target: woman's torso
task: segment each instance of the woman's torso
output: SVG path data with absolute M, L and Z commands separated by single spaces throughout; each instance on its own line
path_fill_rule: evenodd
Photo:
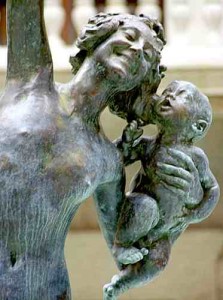
M 17 101 L 16 94 L 4 105 L 4 98 L 0 105 L 0 224 L 0 245 L 1 253 L 0 286 L 2 278 L 11 278 L 21 271 L 20 278 L 22 273 L 30 278 L 29 273 L 35 271 L 32 278 L 37 278 L 46 269 L 57 277 L 60 269 L 61 278 L 64 278 L 65 268 L 63 253 L 64 242 L 69 225 L 78 207 L 86 198 L 92 194 L 97 187 L 107 181 L 112 181 L 115 177 L 116 167 L 120 162 L 120 155 L 114 146 L 97 130 L 84 123 L 78 115 L 70 117 L 64 113 L 59 104 L 57 92 L 39 95 L 38 92 L 31 92 Z M 39 267 L 32 267 L 37 259 Z

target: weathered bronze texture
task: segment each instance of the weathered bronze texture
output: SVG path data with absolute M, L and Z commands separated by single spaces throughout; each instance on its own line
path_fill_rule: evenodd
M 29 300 L 45 299 L 71 299 L 69 281 L 64 256 L 64 243 L 70 223 L 79 206 L 86 198 L 94 193 L 95 201 L 104 235 L 112 250 L 120 211 L 124 197 L 125 179 L 121 154 L 115 146 L 106 137 L 101 129 L 99 122 L 99 115 L 107 105 L 112 105 L 117 94 L 139 87 L 144 80 L 150 83 L 153 77 L 157 82 L 161 79 L 160 62 L 160 53 L 164 43 L 158 23 L 144 16 L 102 14 L 91 19 L 78 38 L 77 44 L 80 50 L 78 54 L 70 59 L 74 74 L 72 81 L 66 84 L 55 84 L 53 78 L 53 65 L 44 25 L 42 0 L 7 0 L 8 36 L 8 60 L 6 85 L 0 99 L 0 218 L 1 222 L 0 237 L 1 272 L 0 281 L 0 300 L 13 299 Z M 147 50 L 155 53 L 155 57 L 146 54 Z
M 1 223 L 0 236 L 0 300 L 41 300 L 71 299 L 69 281 L 64 256 L 64 243 L 72 219 L 82 202 L 93 194 L 102 231 L 116 262 L 122 273 L 126 271 L 126 265 L 117 249 L 123 247 L 120 236 L 123 229 L 126 203 L 135 192 L 125 195 L 125 179 L 123 158 L 127 155 L 118 149 L 104 134 L 99 121 L 100 114 L 107 105 L 112 112 L 129 121 L 137 120 L 139 126 L 160 121 L 154 114 L 154 101 L 159 101 L 156 92 L 163 75 L 165 68 L 160 65 L 161 52 L 165 43 L 162 26 L 156 21 L 143 15 L 137 16 L 125 14 L 100 14 L 90 19 L 77 40 L 78 53 L 70 57 L 74 78 L 67 84 L 58 84 L 54 82 L 52 60 L 45 30 L 43 15 L 43 0 L 7 0 L 8 40 L 8 61 L 6 85 L 0 99 L 0 216 Z M 188 188 L 194 180 L 197 185 L 192 194 L 196 204 L 202 202 L 204 191 L 195 164 L 190 158 L 190 154 L 181 149 L 175 150 L 167 158 L 168 162 L 159 159 L 158 151 L 153 160 L 150 152 L 145 152 L 146 172 L 151 168 L 150 159 L 157 162 L 157 170 L 164 183 L 174 195 L 174 203 L 178 196 L 188 197 Z M 156 197 L 147 193 L 147 175 L 144 182 L 140 181 L 145 188 L 142 192 L 144 198 L 149 198 L 155 207 L 154 220 L 151 225 L 159 224 L 161 210 L 156 204 Z M 106 286 L 104 290 L 105 299 L 115 299 L 118 294 L 112 286 Z M 169 250 L 166 240 L 162 241 L 159 247 L 161 257 L 156 258 L 163 264 L 162 258 Z M 139 243 L 138 252 L 144 261 L 150 248 Z M 141 148 L 141 142 L 137 143 L 133 137 L 134 143 L 127 157 L 131 157 L 136 154 L 135 146 Z M 136 247 L 127 233 L 128 247 Z M 141 232 L 136 225 L 136 237 L 140 239 Z M 133 136 L 140 136 L 141 130 L 137 129 Z M 135 216 L 132 221 L 137 222 L 143 219 Z M 125 152 L 129 149 L 126 143 Z M 185 185 L 179 185 L 184 180 Z M 173 211 L 178 218 L 178 212 Z M 126 226 L 130 224 L 127 218 Z M 122 291 L 126 289 L 123 284 Z
M 127 195 L 123 205 L 115 241 L 113 252 L 118 262 L 123 265 L 122 270 L 119 275 L 114 276 L 111 282 L 104 287 L 104 300 L 117 299 L 118 296 L 131 288 L 141 286 L 150 282 L 164 270 L 168 262 L 172 245 L 190 224 L 200 222 L 209 216 L 216 205 L 219 198 L 219 189 L 218 184 L 209 167 L 208 159 L 201 149 L 193 145 L 195 141 L 201 139 L 206 133 L 211 123 L 212 117 L 211 107 L 207 97 L 198 90 L 192 83 L 181 81 L 174 81 L 168 85 L 160 97 L 154 97 L 150 105 L 151 121 L 158 126 L 158 134 L 154 137 L 143 137 L 139 138 L 142 134 L 142 130 L 138 125 L 137 121 L 132 121 L 123 132 L 122 139 L 117 140 L 116 144 L 123 154 L 125 165 L 130 164 L 137 160 L 141 160 L 141 168 L 134 178 L 130 191 Z M 171 176 L 178 166 L 177 172 L 179 177 L 175 179 Z M 180 161 L 185 163 L 180 166 Z

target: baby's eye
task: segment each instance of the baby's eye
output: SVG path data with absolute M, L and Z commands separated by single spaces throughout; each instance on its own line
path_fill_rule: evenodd
M 187 91 L 185 90 L 181 90 L 176 94 L 179 96 L 187 96 Z
M 172 94 L 172 91 L 167 89 L 163 91 L 162 95 L 165 96 L 170 96 L 168 95 Z

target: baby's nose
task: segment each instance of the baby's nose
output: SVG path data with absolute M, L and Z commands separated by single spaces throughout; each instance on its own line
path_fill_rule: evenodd
M 173 99 L 173 101 L 175 97 L 174 93 L 170 93 L 166 96 L 169 98 Z

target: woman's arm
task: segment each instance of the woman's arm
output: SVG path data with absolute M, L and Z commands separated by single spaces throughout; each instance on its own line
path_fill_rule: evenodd
M 11 80 L 26 82 L 30 81 L 32 77 L 47 69 L 49 75 L 48 78 L 52 81 L 52 60 L 45 29 L 43 13 L 43 0 L 7 0 L 7 23 L 8 45 L 8 55 L 7 78 L 7 82 Z
M 110 250 L 112 251 L 116 234 L 119 217 L 120 217 L 121 209 L 125 199 L 125 175 L 124 170 L 121 169 L 117 175 L 116 180 L 102 184 L 98 187 L 93 195 L 96 207 L 99 220 L 100 227 Z

